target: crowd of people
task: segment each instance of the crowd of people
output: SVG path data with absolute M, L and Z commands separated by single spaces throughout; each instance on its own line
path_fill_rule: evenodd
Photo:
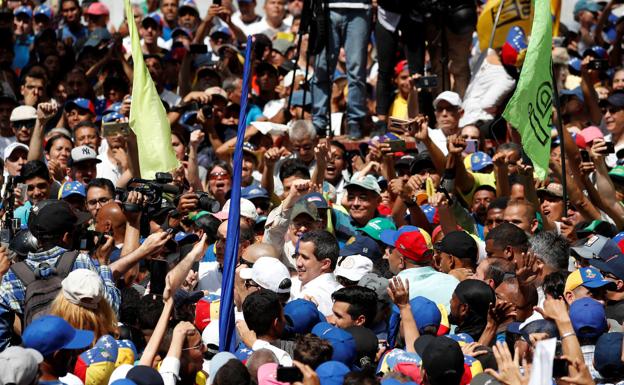
M 254 0 L 213 0 L 203 15 L 194 0 L 131 0 L 145 64 L 165 108 L 178 169 L 157 171 L 155 180 L 141 175 L 137 138 L 128 123 L 133 102 L 142 96 L 132 92 L 134 67 L 127 19 L 117 26 L 106 4 L 91 0 L 5 0 L 0 7 L 0 149 L 2 168 L 0 247 L 0 384 L 33 385 L 257 385 L 280 384 L 315 385 L 624 384 L 624 67 L 624 5 L 619 1 L 574 0 L 574 22 L 560 24 L 552 46 L 553 77 L 559 94 L 554 96 L 549 170 L 544 181 L 537 178 L 518 131 L 501 117 L 519 79 L 531 31 L 512 25 L 504 45 L 481 49 L 475 28 L 486 1 L 264 0 L 262 13 Z M 240 203 L 230 201 L 234 180 L 233 154 L 239 127 L 244 127 Z M 219 319 L 233 301 L 236 351 L 224 348 Z M 249 94 L 243 94 L 245 65 L 251 67 Z M 252 36 L 251 62 L 245 63 L 246 36 Z M 237 261 L 233 278 L 226 275 L 232 257 Z M 239 228 L 236 240 L 227 227 Z

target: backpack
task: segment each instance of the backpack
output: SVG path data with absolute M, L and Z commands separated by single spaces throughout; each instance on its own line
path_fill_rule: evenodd
M 23 327 L 28 326 L 32 321 L 40 316 L 48 314 L 52 302 L 56 297 L 62 287 L 61 282 L 72 270 L 72 268 L 78 255 L 78 251 L 68 251 L 61 255 L 52 269 L 52 273 L 47 277 L 41 279 L 38 269 L 34 270 L 24 261 L 15 264 L 10 268 L 16 276 L 24 285 L 26 289 L 23 307 L 23 314 L 22 321 Z

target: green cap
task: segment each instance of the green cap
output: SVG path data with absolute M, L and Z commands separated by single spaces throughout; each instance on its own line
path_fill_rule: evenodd
M 351 186 L 357 186 L 366 190 L 372 191 L 378 195 L 382 194 L 381 193 L 381 189 L 375 177 L 371 175 L 360 176 L 355 174 L 348 183 L 343 187 L 348 190 Z
M 379 217 L 371 219 L 364 227 L 358 229 L 363 232 L 372 238 L 379 241 L 380 239 L 380 234 L 385 230 L 396 230 L 396 226 L 391 219 L 384 217 Z
M 303 199 L 301 199 L 295 203 L 290 214 L 290 219 L 291 221 L 301 214 L 305 214 L 309 216 L 314 220 L 317 221 L 320 219 L 317 208 L 314 204 Z
M 624 180 L 624 166 L 616 166 L 609 172 L 609 176 L 613 178 L 616 178 Z

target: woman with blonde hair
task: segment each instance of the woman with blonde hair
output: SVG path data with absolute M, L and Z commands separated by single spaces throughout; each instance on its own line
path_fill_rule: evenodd
M 94 331 L 94 342 L 104 335 L 108 334 L 117 337 L 118 333 L 116 316 L 111 306 L 104 297 L 105 288 L 101 278 L 97 273 L 87 269 L 78 269 L 69 273 L 67 277 L 62 281 L 62 289 L 53 302 L 51 308 L 51 314 L 61 317 L 71 324 L 74 328 Z

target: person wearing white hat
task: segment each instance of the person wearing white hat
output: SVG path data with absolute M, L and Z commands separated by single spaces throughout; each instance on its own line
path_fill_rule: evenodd
M 434 110 L 435 108 L 436 125 L 435 129 L 428 127 L 428 138 L 418 143 L 417 147 L 419 152 L 426 151 L 430 153 L 437 152 L 436 150 L 432 151 L 432 145 L 435 145 L 444 155 L 448 155 L 447 142 L 447 138 L 451 135 L 460 134 L 459 121 L 463 115 L 462 100 L 458 93 L 450 91 L 444 91 L 437 96 L 433 102 Z
M 17 106 L 12 112 L 10 117 L 11 127 L 17 142 L 29 144 L 35 124 L 37 116 L 35 107 L 29 106 Z
M 257 211 L 255 205 L 249 200 L 241 197 L 240 204 L 240 216 L 242 221 L 246 222 L 249 226 L 253 228 L 258 218 Z M 221 221 L 227 220 L 229 216 L 229 213 L 231 202 L 229 198 L 225 203 L 221 211 L 218 212 L 212 215 Z
M 27 385 L 36 383 L 39 375 L 39 366 L 43 361 L 43 356 L 37 350 L 18 346 L 10 346 L 0 354 L 0 366 L 3 370 L 0 370 L 0 383 L 6 384 Z
M 241 293 L 241 302 L 249 294 L 260 289 L 265 289 L 270 290 L 278 294 L 283 305 L 288 301 L 292 284 L 290 278 L 290 274 L 287 267 L 276 258 L 270 257 L 260 257 L 251 268 L 244 268 L 240 270 L 239 275 L 245 282 L 246 293 Z
M 19 176 L 23 165 L 27 162 L 29 148 L 26 144 L 15 142 L 4 148 L 3 159 L 5 165 L 4 170 L 4 176 Z

